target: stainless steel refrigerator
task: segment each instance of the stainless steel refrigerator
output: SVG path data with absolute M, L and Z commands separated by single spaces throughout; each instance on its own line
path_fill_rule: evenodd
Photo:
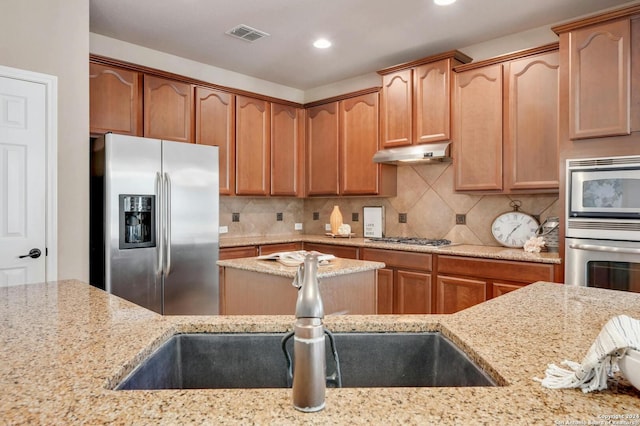
M 93 285 L 159 313 L 167 315 L 198 314 L 219 314 L 219 274 L 217 264 L 219 248 L 219 196 L 218 151 L 217 147 L 111 134 L 107 134 L 91 141 L 90 241 L 90 280 Z

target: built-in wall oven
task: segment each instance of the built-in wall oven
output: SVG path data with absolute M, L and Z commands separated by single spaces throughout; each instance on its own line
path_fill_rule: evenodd
M 567 160 L 566 193 L 566 209 L 567 215 L 565 249 L 565 283 L 568 284 L 640 292 L 640 156 L 623 156 L 619 157 L 591 158 Z

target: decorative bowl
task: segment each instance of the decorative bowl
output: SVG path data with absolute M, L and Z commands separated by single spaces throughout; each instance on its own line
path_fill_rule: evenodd
M 640 390 L 640 351 L 633 349 L 628 349 L 626 354 L 618 361 L 618 365 L 623 376 L 636 388 Z

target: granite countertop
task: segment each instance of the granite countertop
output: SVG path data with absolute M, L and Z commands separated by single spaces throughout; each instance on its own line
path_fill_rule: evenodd
M 369 388 L 327 389 L 326 410 L 311 414 L 299 413 L 291 406 L 291 389 L 119 391 L 111 390 L 138 362 L 175 332 L 284 332 L 292 329 L 293 316 L 200 316 L 163 317 L 78 281 L 57 282 L 0 288 L 0 382 L 2 386 L 0 418 L 4 424 L 168 424 L 455 424 L 459 425 L 482 424 L 511 425 L 538 424 L 605 424 L 615 416 L 632 424 L 640 422 L 640 392 L 620 378 L 606 391 L 585 394 L 575 389 L 552 390 L 544 388 L 531 378 L 542 377 L 548 363 L 558 363 L 565 359 L 580 361 L 608 319 L 621 313 L 640 319 L 640 294 L 545 283 L 536 283 L 452 315 L 370 316 L 329 316 L 325 324 L 333 331 L 416 331 L 439 330 L 466 351 L 504 386 L 453 388 Z
M 561 264 L 561 259 L 558 253 L 547 252 L 535 253 L 528 253 L 521 249 L 517 249 L 494 246 L 485 246 L 462 244 L 454 244 L 440 247 L 375 242 L 361 237 L 341 238 L 334 238 L 322 235 L 291 234 L 293 235 L 285 235 L 242 237 L 220 237 L 220 248 L 295 242 L 308 242 L 384 249 L 427 253 L 504 260 L 509 260 L 553 264 Z
M 293 279 L 297 272 L 297 266 L 286 266 L 281 263 L 274 260 L 262 260 L 255 257 L 217 261 L 219 266 L 279 276 Z M 325 278 L 360 272 L 362 272 L 384 268 L 386 264 L 379 262 L 339 258 L 335 258 L 325 264 L 321 264 L 318 268 L 318 278 Z

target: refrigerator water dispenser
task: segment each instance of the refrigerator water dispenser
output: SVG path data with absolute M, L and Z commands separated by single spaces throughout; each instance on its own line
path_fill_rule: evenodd
M 119 194 L 120 228 L 119 249 L 125 249 L 151 247 L 155 247 L 156 243 L 155 228 L 155 195 L 139 195 Z

